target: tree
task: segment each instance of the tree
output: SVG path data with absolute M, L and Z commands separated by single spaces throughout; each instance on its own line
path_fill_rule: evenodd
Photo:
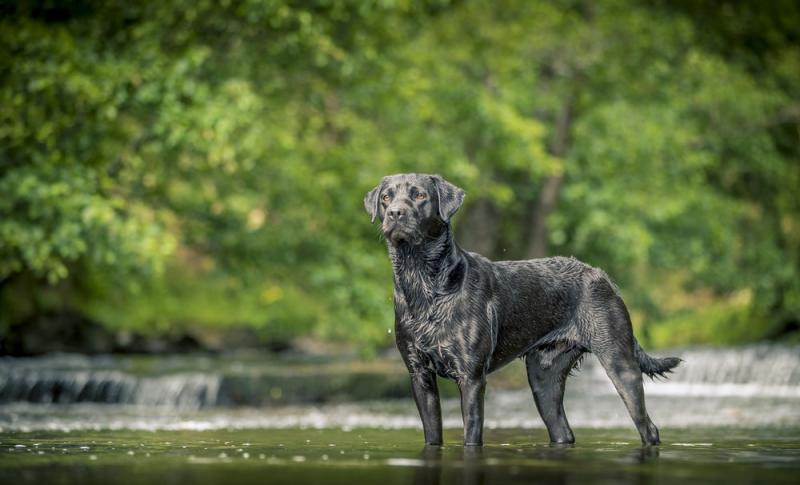
M 714 307 L 721 329 L 733 320 L 755 322 L 743 338 L 760 338 L 788 333 L 800 318 L 798 95 L 797 6 L 762 7 L 732 0 L 723 2 L 722 14 L 704 2 L 575 1 L 541 2 L 388 2 L 240 0 L 227 2 L 25 3 L 0 7 L 0 194 L 0 328 L 52 307 L 75 309 L 111 327 L 157 331 L 248 325 L 274 341 L 304 334 L 350 340 L 369 350 L 391 341 L 390 269 L 375 229 L 368 226 L 359 200 L 384 174 L 405 171 L 441 173 L 467 190 L 466 206 L 455 222 L 461 243 L 499 259 L 570 253 L 609 271 L 625 290 L 637 318 L 660 336 L 678 316 L 695 315 L 688 325 L 710 318 L 703 309 Z

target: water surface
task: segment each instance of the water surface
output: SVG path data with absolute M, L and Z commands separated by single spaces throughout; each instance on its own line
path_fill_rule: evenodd
M 203 483 L 433 483 L 527 483 L 537 481 L 564 483 L 796 483 L 800 472 L 800 429 L 773 429 L 738 431 L 727 429 L 672 429 L 670 439 L 657 448 L 641 448 L 636 433 L 628 429 L 576 429 L 578 443 L 573 447 L 550 447 L 544 430 L 498 429 L 487 431 L 487 443 L 482 449 L 461 447 L 458 430 L 447 430 L 445 447 L 424 448 L 419 430 L 356 429 L 345 431 L 338 429 L 300 429 L 185 431 L 132 431 L 3 433 L 0 437 L 0 482 L 6 483 L 38 482 L 57 483 Z
M 733 349 L 687 349 L 675 352 L 685 361 L 667 381 L 646 381 L 647 408 L 661 431 L 662 446 L 643 449 L 626 410 L 600 366 L 588 355 L 580 372 L 568 380 L 565 408 L 578 442 L 574 447 L 551 447 L 525 380 L 524 368 L 519 361 L 489 377 L 486 406 L 486 446 L 477 449 L 460 446 L 461 418 L 455 387 L 442 384 L 446 447 L 423 448 L 419 418 L 408 389 L 408 379 L 397 356 L 370 363 L 277 359 L 267 356 L 172 356 L 148 357 L 57 355 L 34 358 L 0 358 L 0 483 L 240 483 L 528 483 L 537 481 L 563 483 L 800 483 L 800 346 L 756 345 Z

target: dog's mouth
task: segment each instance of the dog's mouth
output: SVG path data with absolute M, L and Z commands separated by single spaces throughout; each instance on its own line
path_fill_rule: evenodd
M 404 244 L 408 244 L 413 245 L 418 243 L 420 239 L 417 232 L 405 227 L 395 225 L 395 226 L 388 228 L 384 230 L 384 235 L 387 240 L 396 246 Z
M 410 235 L 405 233 L 401 233 L 396 230 L 390 238 L 391 242 L 396 245 L 409 244 L 413 242 L 411 239 Z

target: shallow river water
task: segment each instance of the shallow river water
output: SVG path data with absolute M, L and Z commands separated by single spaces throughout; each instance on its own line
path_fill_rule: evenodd
M 551 447 L 518 363 L 489 380 L 484 448 L 461 447 L 459 401 L 444 387 L 445 447 L 423 448 L 421 429 L 402 369 L 392 363 L 372 363 L 343 380 L 344 369 L 331 362 L 315 365 L 246 359 L 236 361 L 207 357 L 178 357 L 151 362 L 117 357 L 54 356 L 29 359 L 0 358 L 0 483 L 219 483 L 532 483 L 800 483 L 800 347 L 762 346 L 733 349 L 690 349 L 677 352 L 686 361 L 669 380 L 646 383 L 647 407 L 661 431 L 662 446 L 644 449 L 625 409 L 599 366 L 590 358 L 568 383 L 565 408 L 578 442 L 572 447 Z
M 465 448 L 459 444 L 460 433 L 456 430 L 447 433 L 445 447 L 427 449 L 420 445 L 420 432 L 413 430 L 349 429 L 287 429 L 190 431 L 107 431 L 4 433 L 1 438 L 0 479 L 3 483 L 41 482 L 46 483 L 243 483 L 432 483 L 495 484 L 539 482 L 554 483 L 796 483 L 800 473 L 800 434 L 798 429 L 765 429 L 741 431 L 702 428 L 669 430 L 670 438 L 657 448 L 641 448 L 636 435 L 627 429 L 576 429 L 578 443 L 570 448 L 549 447 L 545 430 L 497 429 L 488 431 L 484 448 Z

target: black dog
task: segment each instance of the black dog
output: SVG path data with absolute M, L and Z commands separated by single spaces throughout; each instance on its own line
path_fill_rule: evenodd
M 436 375 L 455 380 L 460 388 L 465 445 L 482 445 L 483 405 L 486 376 L 518 357 L 524 357 L 535 402 L 553 443 L 575 442 L 563 409 L 564 381 L 585 351 L 594 353 L 613 382 L 646 445 L 659 444 L 659 433 L 646 412 L 641 373 L 662 375 L 680 363 L 678 358 L 654 359 L 645 353 L 634 338 L 630 317 L 617 289 L 604 272 L 572 258 L 557 257 L 520 261 L 492 262 L 480 255 L 462 250 L 454 242 L 449 220 L 463 202 L 464 191 L 436 175 L 406 174 L 388 176 L 363 199 L 370 216 L 380 218 L 394 270 L 394 292 L 396 343 L 411 376 L 413 393 L 423 424 L 426 444 L 442 445 L 442 426 Z

